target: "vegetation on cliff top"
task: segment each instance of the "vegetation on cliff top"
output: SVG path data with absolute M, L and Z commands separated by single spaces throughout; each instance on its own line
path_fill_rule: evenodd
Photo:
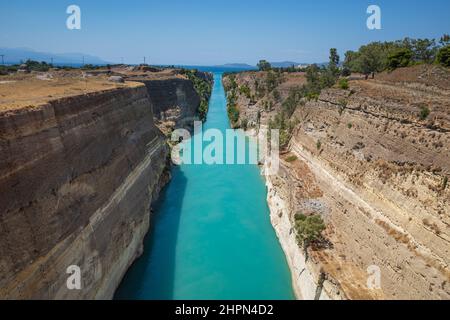
M 200 103 L 198 111 L 200 120 L 204 122 L 206 120 L 208 109 L 209 103 L 209 99 L 211 95 L 212 87 L 212 83 L 203 77 L 199 76 L 198 70 L 194 69 L 183 69 L 182 72 L 184 74 L 193 82 L 194 88 L 198 94 L 200 98 Z
M 30 71 L 34 71 L 45 72 L 49 70 L 49 69 L 53 67 L 54 66 L 45 62 L 40 62 L 32 60 L 27 60 L 23 63 L 9 66 L 0 66 L 0 75 L 6 75 L 10 72 L 16 72 L 21 69 L 23 70 Z
M 282 102 L 282 111 L 269 121 L 269 129 L 278 129 L 280 136 L 280 147 L 282 148 L 286 147 L 290 139 L 293 130 L 298 121 L 295 118 L 291 119 L 297 107 L 298 107 L 304 104 L 306 100 L 317 100 L 320 94 L 322 89 L 331 87 L 336 84 L 340 73 L 338 65 L 339 65 L 340 59 L 336 49 L 332 48 L 330 51 L 330 61 L 327 67 L 319 67 L 316 65 L 309 66 L 306 70 L 306 75 L 307 83 L 303 86 L 290 89 L 288 97 Z M 278 74 L 278 72 L 273 72 L 274 74 Z M 341 85 L 345 87 L 345 83 Z M 280 75 L 278 79 L 282 78 Z M 346 87 L 348 88 L 348 83 Z
M 258 64 L 257 65 L 258 69 L 261 71 L 268 71 L 272 69 L 272 67 L 270 63 L 265 60 L 260 60 Z
M 437 62 L 442 65 L 446 67 L 450 67 L 450 45 L 446 45 L 446 46 L 441 48 L 438 53 L 437 56 Z
M 239 111 L 237 107 L 237 94 L 239 87 L 236 81 L 236 76 L 232 73 L 227 75 L 229 79 L 229 84 L 225 86 L 225 88 L 227 96 L 227 110 L 228 118 L 230 119 L 231 125 L 234 129 L 235 128 L 239 127 Z M 245 88 L 244 91 L 246 91 Z
M 355 72 L 365 74 L 367 78 L 371 74 L 373 78 L 375 73 L 407 66 L 424 63 L 437 63 L 447 67 L 450 67 L 450 35 L 444 35 L 437 44 L 435 39 L 414 39 L 406 38 L 402 40 L 387 42 L 373 42 L 360 47 L 358 51 L 347 51 L 345 55 L 345 60 L 343 66 L 343 74 L 347 75 L 351 72 Z
M 403 40 L 390 42 L 374 42 L 363 46 L 357 51 L 346 51 L 345 61 L 341 64 L 340 58 L 335 48 L 330 49 L 330 55 L 328 64 L 321 67 L 315 64 L 308 66 L 305 70 L 306 84 L 298 87 L 291 88 L 288 95 L 281 103 L 281 111 L 268 121 L 269 129 L 278 129 L 280 136 L 280 147 L 283 148 L 287 146 L 297 121 L 293 116 L 296 109 L 307 101 L 318 100 L 322 90 L 336 85 L 343 90 L 349 90 L 349 82 L 347 78 L 352 72 L 361 73 L 365 75 L 374 77 L 375 73 L 423 63 L 438 63 L 446 67 L 450 66 L 450 36 L 444 35 L 437 44 L 434 39 L 413 39 L 407 38 Z M 281 100 L 281 96 L 278 87 L 284 80 L 283 72 L 300 71 L 294 68 L 287 70 L 274 68 L 265 60 L 261 60 L 258 64 L 259 70 L 263 72 L 264 76 L 254 80 L 253 90 L 249 84 L 237 84 L 235 74 L 225 74 L 229 79 L 227 91 L 228 102 L 227 109 L 230 120 L 234 127 L 239 127 L 239 112 L 237 101 L 239 94 L 244 95 L 254 103 L 255 99 L 263 99 L 262 103 L 266 111 L 272 111 L 272 106 Z M 429 109 L 420 111 L 419 118 L 425 120 L 429 114 Z M 343 101 L 340 109 L 340 115 L 344 110 L 347 102 Z M 240 121 L 247 127 L 248 121 Z

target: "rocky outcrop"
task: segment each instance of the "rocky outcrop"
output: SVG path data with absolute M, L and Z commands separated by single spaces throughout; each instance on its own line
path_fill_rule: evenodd
M 113 89 L 66 97 L 32 107 L 24 107 L 0 112 L 0 298 L 39 299 L 110 299 L 129 266 L 142 251 L 143 239 L 149 228 L 151 203 L 157 198 L 160 190 L 169 179 L 167 138 L 155 124 L 153 108 L 158 120 L 174 106 L 180 111 L 175 120 L 176 125 L 183 125 L 193 117 L 199 104 L 199 98 L 189 80 L 168 79 L 141 84 L 127 85 Z M 81 273 L 81 290 L 69 290 L 66 284 L 68 266 L 79 266 Z
M 197 118 L 197 110 L 200 103 L 200 98 L 195 90 L 192 82 L 188 79 L 176 78 L 169 78 L 171 79 L 145 80 L 141 80 L 146 86 L 153 106 L 154 116 L 158 123 L 168 123 L 173 127 L 188 127 L 193 125 L 193 121 Z
M 200 92 L 197 92 L 193 81 L 182 75 L 175 75 L 170 77 L 157 78 L 145 77 L 137 77 L 129 78 L 135 81 L 144 83 L 147 89 L 153 108 L 154 117 L 157 125 L 164 133 L 168 133 L 175 128 L 192 128 L 194 121 L 199 119 L 199 109 L 201 101 Z M 211 86 L 213 80 L 210 73 L 198 71 L 192 74 Z M 209 100 L 209 94 L 205 99 Z
M 271 209 L 271 218 L 290 265 L 297 297 L 308 299 L 320 298 L 345 299 L 450 299 L 450 191 L 447 184 L 450 171 L 448 158 L 450 146 L 448 110 L 450 106 L 449 70 L 435 67 L 419 66 L 377 76 L 374 80 L 350 80 L 350 88 L 346 90 L 335 88 L 324 90 L 317 100 L 300 102 L 289 120 L 296 124 L 277 175 L 266 175 L 268 190 L 268 202 Z M 284 106 L 289 90 L 302 84 L 301 74 L 284 74 L 277 88 L 281 97 L 278 102 L 267 94 L 253 103 L 241 95 L 237 100 L 241 115 L 253 121 L 253 114 L 260 113 L 254 120 L 255 127 L 266 125 Z M 326 248 L 308 249 L 308 260 L 296 242 L 293 227 L 293 215 L 299 212 L 306 214 L 320 214 L 328 225 L 324 234 L 329 243 Z M 245 73 L 236 77 L 238 85 L 247 84 L 255 93 L 253 78 L 258 79 L 258 74 Z M 379 270 L 380 287 L 367 285 L 373 275 L 372 270 Z

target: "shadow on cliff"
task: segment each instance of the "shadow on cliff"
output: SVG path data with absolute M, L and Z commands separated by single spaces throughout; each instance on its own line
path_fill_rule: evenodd
M 187 181 L 185 176 L 179 167 L 173 167 L 172 172 L 172 179 L 166 187 L 162 190 L 159 198 L 153 207 L 154 209 L 150 219 L 150 226 L 149 231 L 144 240 L 144 252 L 141 257 L 136 260 L 127 272 L 115 294 L 114 299 L 133 299 L 168 300 L 173 299 L 174 281 L 176 262 L 176 251 L 181 209 L 185 192 Z

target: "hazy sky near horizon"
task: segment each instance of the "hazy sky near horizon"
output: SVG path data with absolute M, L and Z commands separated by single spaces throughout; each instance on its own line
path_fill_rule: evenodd
M 329 48 L 336 47 L 343 57 L 345 50 L 356 49 L 361 45 L 372 41 L 397 40 L 405 37 L 420 38 L 438 38 L 444 33 L 450 33 L 450 0 L 344 0 L 263 0 L 164 0 L 94 1 L 90 0 L 53 1 L 47 0 L 33 1 L 15 0 L 0 2 L 0 47 L 25 47 L 40 51 L 56 53 L 80 52 L 97 56 L 111 62 L 119 62 L 123 56 L 126 63 L 140 63 L 145 55 L 150 63 L 163 64 L 209 65 L 236 62 L 254 64 L 261 58 L 271 61 L 322 62 L 328 60 Z M 370 4 L 380 5 L 382 14 L 382 30 L 368 30 L 366 26 L 367 15 L 366 10 Z M 70 30 L 66 29 L 67 6 L 75 4 L 81 7 L 81 30 Z

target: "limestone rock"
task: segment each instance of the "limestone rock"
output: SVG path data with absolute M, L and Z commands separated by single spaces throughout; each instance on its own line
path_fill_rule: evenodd
M 107 79 L 111 82 L 122 83 L 124 83 L 124 78 L 121 76 L 111 76 Z

